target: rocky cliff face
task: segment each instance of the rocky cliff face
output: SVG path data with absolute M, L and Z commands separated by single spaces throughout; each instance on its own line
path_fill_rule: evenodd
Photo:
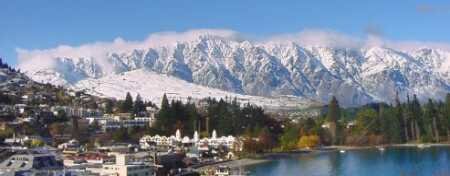
M 438 49 L 426 48 L 412 52 L 400 51 L 389 48 L 375 47 L 355 49 L 351 48 L 341 48 L 301 46 L 295 43 L 252 43 L 248 41 L 240 41 L 207 35 L 203 35 L 193 40 L 174 43 L 166 46 L 150 47 L 143 49 L 136 49 L 129 52 L 110 52 L 102 59 L 92 56 L 73 58 L 62 56 L 50 58 L 56 62 L 53 67 L 36 67 L 30 68 L 19 65 L 20 69 L 24 71 L 28 76 L 37 81 L 69 86 L 75 86 L 79 82 L 86 79 L 98 79 L 113 74 L 122 74 L 134 70 L 141 69 L 178 78 L 195 84 L 237 93 L 260 96 L 269 96 L 292 95 L 327 102 L 334 94 L 343 105 L 350 106 L 359 105 L 375 101 L 393 102 L 397 91 L 402 98 L 409 94 L 416 94 L 421 98 L 432 98 L 441 99 L 445 93 L 450 92 L 450 53 Z

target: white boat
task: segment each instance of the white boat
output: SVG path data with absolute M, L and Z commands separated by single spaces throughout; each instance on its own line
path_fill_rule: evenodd
M 427 144 L 419 144 L 416 146 L 420 149 L 428 148 L 431 146 Z
M 340 150 L 340 153 L 345 153 L 347 151 L 343 150 Z
M 385 151 L 385 147 L 381 146 L 377 146 L 376 148 L 380 151 L 382 152 Z

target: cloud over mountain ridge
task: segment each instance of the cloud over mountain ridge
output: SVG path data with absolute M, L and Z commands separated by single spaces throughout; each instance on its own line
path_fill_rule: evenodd
M 417 94 L 423 97 L 439 98 L 443 94 L 450 91 L 450 51 L 449 44 L 442 43 L 407 41 L 394 41 L 371 35 L 364 38 L 357 38 L 331 31 L 310 29 L 294 34 L 277 35 L 260 39 L 250 39 L 235 31 L 223 29 L 203 29 L 183 32 L 171 32 L 151 34 L 145 41 L 126 41 L 120 38 L 116 39 L 112 42 L 97 42 L 76 47 L 66 46 L 41 50 L 18 50 L 20 69 L 25 71 L 31 78 L 44 82 L 72 86 L 85 79 L 98 79 L 111 74 L 120 74 L 139 69 L 144 69 L 161 74 L 168 75 L 200 85 L 243 94 L 262 96 L 271 96 L 290 95 L 309 98 L 324 102 L 328 100 L 330 96 L 335 95 L 346 105 L 357 105 L 375 101 L 391 101 L 397 91 L 403 96 L 407 94 Z

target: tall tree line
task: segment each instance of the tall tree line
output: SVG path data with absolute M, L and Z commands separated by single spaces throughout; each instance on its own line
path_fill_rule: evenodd
M 443 136 L 450 140 L 450 94 L 447 94 L 444 101 L 438 101 L 430 99 L 421 103 L 415 94 L 411 99 L 408 95 L 406 102 L 400 102 L 398 97 L 397 97 L 394 105 L 388 105 L 383 103 L 377 104 L 374 106 L 364 106 L 359 109 L 356 117 L 359 127 L 369 134 L 378 135 L 382 135 L 384 142 L 393 143 L 416 142 L 440 142 L 443 140 Z
M 219 99 L 209 98 L 202 100 L 203 104 L 199 107 L 194 103 L 189 101 L 185 103 L 178 100 L 169 101 L 166 95 L 163 96 L 161 104 L 161 108 L 156 117 L 156 123 L 154 126 L 158 132 L 168 135 L 172 134 L 179 128 L 184 134 L 191 134 L 195 131 L 201 132 L 201 134 L 208 135 L 215 129 L 219 135 L 242 135 L 246 133 L 257 135 L 264 130 L 266 130 L 271 134 L 278 134 L 282 132 L 280 125 L 274 118 L 270 118 L 261 107 L 256 106 L 249 104 L 242 105 L 238 103 L 237 99 Z

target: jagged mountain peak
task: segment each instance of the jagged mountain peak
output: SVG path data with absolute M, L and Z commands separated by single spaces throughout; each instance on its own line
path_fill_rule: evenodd
M 210 35 L 199 35 L 191 40 L 184 40 L 167 45 L 144 48 L 138 48 L 125 52 L 111 52 L 104 58 L 98 58 L 94 56 L 81 58 L 71 58 L 63 56 L 52 58 L 58 62 L 54 68 L 44 67 L 40 69 L 26 70 L 27 75 L 36 80 L 70 86 L 77 86 L 78 82 L 87 79 L 99 79 L 112 74 L 120 74 L 139 69 L 144 69 L 152 72 L 170 76 L 203 86 L 220 89 L 236 93 L 261 96 L 296 96 L 326 102 L 333 96 L 337 96 L 343 105 L 351 106 L 376 101 L 384 101 L 391 102 L 397 91 L 400 95 L 417 94 L 421 97 L 441 98 L 442 94 L 450 91 L 450 78 L 449 74 L 450 53 L 432 48 L 418 50 L 411 52 L 390 48 L 377 46 L 360 48 L 328 47 L 324 46 L 302 46 L 294 42 L 275 42 L 255 43 L 245 40 L 227 37 Z

